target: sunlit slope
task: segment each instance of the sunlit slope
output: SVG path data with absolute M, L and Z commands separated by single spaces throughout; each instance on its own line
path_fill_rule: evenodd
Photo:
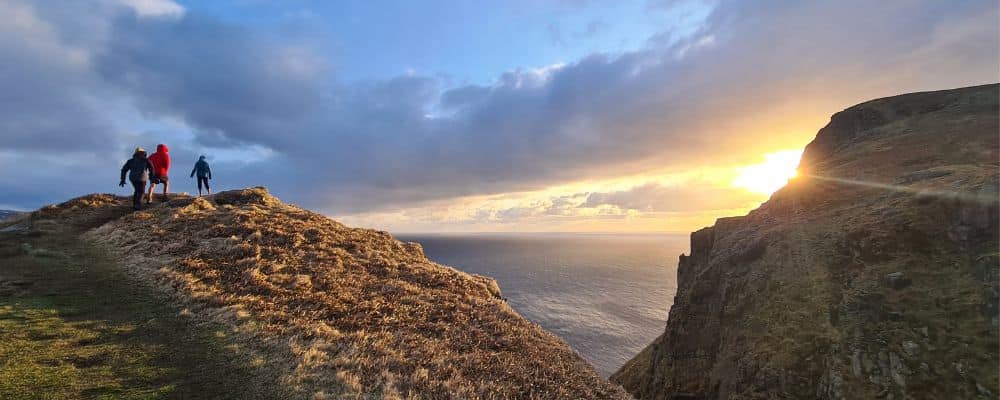
M 691 254 L 680 257 L 677 292 L 664 334 L 611 377 L 636 396 L 645 399 L 694 398 L 995 398 L 999 395 L 998 284 L 998 131 L 998 84 L 905 95 L 865 102 L 836 114 L 805 150 L 798 176 L 760 207 L 743 217 L 726 218 L 691 235 Z
M 220 323 L 227 328 L 225 335 L 237 343 L 228 349 L 279 376 L 279 385 L 303 398 L 621 398 L 625 393 L 602 378 L 564 342 L 518 315 L 507 305 L 494 281 L 433 263 L 424 256 L 419 245 L 399 242 L 385 232 L 349 228 L 323 216 L 283 203 L 261 188 L 220 193 L 208 198 L 177 197 L 140 212 L 127 213 L 127 200 L 108 195 L 91 195 L 40 210 L 30 217 L 37 223 L 64 224 L 90 229 L 84 237 L 108 249 L 133 278 L 150 282 L 162 290 L 161 295 L 187 307 L 182 314 L 197 321 Z

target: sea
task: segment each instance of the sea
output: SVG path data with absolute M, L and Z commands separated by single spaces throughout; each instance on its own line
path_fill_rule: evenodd
M 686 234 L 498 233 L 471 234 L 445 234 L 395 235 L 401 240 L 420 243 L 431 260 L 467 272 L 495 278 L 510 305 L 523 316 L 561 337 L 604 376 L 609 376 L 663 332 L 676 287 L 677 256 L 688 251 L 690 237 Z

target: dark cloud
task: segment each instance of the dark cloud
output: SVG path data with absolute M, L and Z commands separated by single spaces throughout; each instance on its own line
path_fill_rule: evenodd
M 201 146 L 239 151 L 256 145 L 274 153 L 266 159 L 219 165 L 232 184 L 265 184 L 290 201 L 340 214 L 408 206 L 431 200 L 536 189 L 583 178 L 600 178 L 687 166 L 723 164 L 815 131 L 820 126 L 803 124 L 785 113 L 807 110 L 824 115 L 868 98 L 910 91 L 962 86 L 998 80 L 997 5 L 991 2 L 829 2 L 722 2 L 696 34 L 618 55 L 595 54 L 562 66 L 508 71 L 491 84 L 449 86 L 443 78 L 419 75 L 364 82 L 338 82 L 318 46 L 303 39 L 277 36 L 191 12 L 169 18 L 146 18 L 136 13 L 104 11 L 72 13 L 72 19 L 100 19 L 104 24 L 70 23 L 61 13 L 35 13 L 55 33 L 26 36 L 7 23 L 0 27 L 0 56 L 7 62 L 0 64 L 0 139 L 7 150 L 32 151 L 72 149 L 93 154 L 124 150 L 130 137 L 121 132 L 143 130 L 146 122 L 182 124 L 191 133 L 159 135 L 160 140 L 179 143 L 178 152 L 186 157 L 202 152 Z M 22 183 L 17 173 L 4 169 L 1 189 L 29 191 L 45 202 L 61 199 L 41 188 L 57 186 L 74 172 L 88 175 L 113 163 L 46 164 L 53 172 L 36 184 Z M 638 191 L 592 195 L 594 202 L 655 209 L 676 208 L 676 204 L 635 200 L 636 195 L 665 196 L 669 188 L 649 187 Z M 71 39 L 84 29 L 94 29 L 100 40 Z M 25 196 L 1 195 L 0 203 L 29 202 Z M 75 63 L 72 49 L 83 55 L 83 63 Z M 59 33 L 64 26 L 77 34 Z
M 57 28 L 43 19 L 30 5 L 18 2 L 0 3 L 0 13 L 6 21 L 0 25 L 0 111 L 0 136 L 3 148 L 22 151 L 78 151 L 90 148 L 106 140 L 111 130 L 110 123 L 100 114 L 99 103 L 93 96 L 98 88 L 93 85 L 89 74 L 87 49 L 66 43 Z
M 153 115 L 166 115 L 180 118 L 196 130 L 202 142 L 213 145 L 255 143 L 281 148 L 286 142 L 282 137 L 295 134 L 296 123 L 324 111 L 322 98 L 327 70 L 323 62 L 307 48 L 280 43 L 242 27 L 224 23 L 201 15 L 188 13 L 184 18 L 151 20 L 128 14 L 119 15 L 114 22 L 107 45 L 99 51 L 95 60 L 96 69 L 102 78 L 131 99 L 140 110 Z

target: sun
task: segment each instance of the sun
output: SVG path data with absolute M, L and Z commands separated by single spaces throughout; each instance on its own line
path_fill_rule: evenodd
M 803 150 L 785 150 L 764 155 L 765 162 L 737 168 L 737 176 L 732 182 L 733 186 L 754 192 L 769 195 L 786 185 L 787 181 L 797 175 L 796 169 Z

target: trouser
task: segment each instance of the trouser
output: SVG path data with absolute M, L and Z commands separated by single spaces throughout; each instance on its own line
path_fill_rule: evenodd
M 209 179 L 206 177 L 197 177 L 197 179 L 198 189 L 200 193 L 202 190 L 203 185 L 206 190 L 210 190 L 209 183 Z
M 131 180 L 131 183 L 134 189 L 133 198 L 133 208 L 137 210 L 141 208 L 141 202 L 145 191 L 146 181 L 142 180 Z

